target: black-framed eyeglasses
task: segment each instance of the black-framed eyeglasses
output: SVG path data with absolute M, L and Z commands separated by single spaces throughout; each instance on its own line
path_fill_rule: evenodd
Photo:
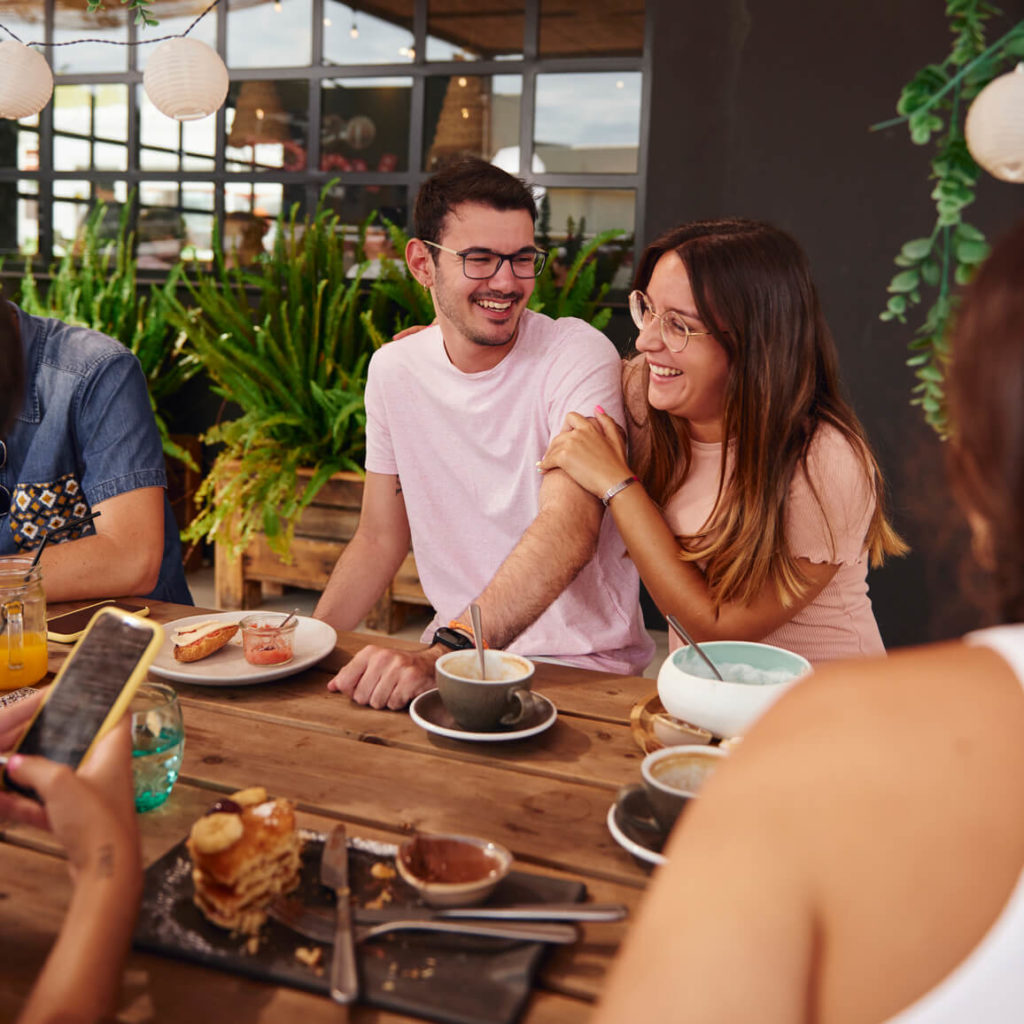
M 691 337 L 711 336 L 713 332 L 692 330 L 678 313 L 672 311 L 662 314 L 656 313 L 649 298 L 641 290 L 635 290 L 630 293 L 628 301 L 631 316 L 636 327 L 641 330 L 649 328 L 654 320 L 658 320 L 662 340 L 666 347 L 675 354 L 681 353 L 686 347 Z
M 508 262 L 515 277 L 525 279 L 535 278 L 540 274 L 546 262 L 548 253 L 537 249 L 525 249 L 513 254 L 502 254 L 480 248 L 473 248 L 457 251 L 424 239 L 424 244 L 460 258 L 462 262 L 463 272 L 466 277 L 473 280 L 489 279 L 498 273 L 503 263 Z

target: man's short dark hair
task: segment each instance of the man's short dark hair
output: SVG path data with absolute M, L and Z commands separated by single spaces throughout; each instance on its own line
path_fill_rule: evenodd
M 535 222 L 538 214 L 536 204 L 531 188 L 521 179 L 479 158 L 465 158 L 446 167 L 427 180 L 420 189 L 415 205 L 414 222 L 416 238 L 438 243 L 445 219 L 451 210 L 463 203 L 477 203 L 501 211 L 525 210 Z

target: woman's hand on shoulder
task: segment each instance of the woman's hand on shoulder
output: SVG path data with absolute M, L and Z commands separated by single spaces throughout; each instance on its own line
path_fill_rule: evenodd
M 627 461 L 625 440 L 617 423 L 599 405 L 591 419 L 574 412 L 569 412 L 561 432 L 552 439 L 544 456 L 538 463 L 538 469 L 543 472 L 562 468 L 578 485 L 599 498 L 610 488 L 632 473 Z

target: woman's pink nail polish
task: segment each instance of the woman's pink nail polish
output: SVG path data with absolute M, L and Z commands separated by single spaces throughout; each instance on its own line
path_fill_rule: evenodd
M 599 405 L 598 404 L 595 408 L 596 413 L 600 415 L 604 415 L 605 413 L 604 408 Z
M 15 753 L 16 754 L 11 755 L 7 761 L 7 769 L 13 771 L 17 771 L 23 763 L 24 759 L 23 755 Z

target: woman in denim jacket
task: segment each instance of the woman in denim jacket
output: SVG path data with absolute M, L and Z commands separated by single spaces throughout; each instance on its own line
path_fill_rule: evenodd
M 142 371 L 135 356 L 120 343 L 93 330 L 27 314 L 13 304 L 0 300 L 0 361 L 10 364 L 21 352 L 24 384 L 20 394 L 2 393 L 0 403 L 18 415 L 0 442 L 0 556 L 32 551 L 49 529 L 94 510 L 103 513 L 98 519 L 48 545 L 41 559 L 47 596 L 54 601 L 134 595 L 192 604 L 183 571 L 179 536 L 166 495 L 165 462 Z

